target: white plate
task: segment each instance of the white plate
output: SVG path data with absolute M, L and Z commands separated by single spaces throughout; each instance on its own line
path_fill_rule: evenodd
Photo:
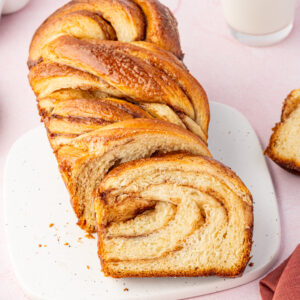
M 16 275 L 25 292 L 33 299 L 140 299 L 176 299 L 205 294 L 230 288 L 244 284 L 257 278 L 270 269 L 278 253 L 280 241 L 280 226 L 277 203 L 272 183 L 257 136 L 246 118 L 233 108 L 217 103 L 211 103 L 211 122 L 209 146 L 215 158 L 230 166 L 242 179 L 252 192 L 254 200 L 254 241 L 251 260 L 254 265 L 246 269 L 243 276 L 235 279 L 227 279 L 214 277 L 204 278 L 143 278 L 119 279 L 105 278 L 100 270 L 99 260 L 97 254 L 96 240 L 86 238 L 84 232 L 75 224 L 76 220 L 69 202 L 69 196 L 58 171 L 57 164 L 47 139 L 44 129 L 40 127 L 33 129 L 16 141 L 8 155 L 5 173 L 4 188 L 6 223 L 10 253 Z M 53 228 L 48 226 L 54 222 Z

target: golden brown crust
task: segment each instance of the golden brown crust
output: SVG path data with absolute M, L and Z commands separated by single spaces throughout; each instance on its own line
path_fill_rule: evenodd
M 121 42 L 85 40 L 81 40 L 68 36 L 61 36 L 49 45 L 49 51 L 54 57 L 52 59 L 59 62 L 64 62 L 78 69 L 86 70 L 90 73 L 104 80 L 114 87 L 120 90 L 130 98 L 137 101 L 164 103 L 168 104 L 176 109 L 184 112 L 194 118 L 193 108 L 188 99 L 178 86 L 158 69 L 153 67 L 143 60 L 127 54 L 121 49 L 128 49 L 127 45 Z M 172 97 L 168 95 L 172 93 Z
M 162 4 L 158 1 L 154 0 L 133 0 L 142 10 L 147 19 L 146 40 L 151 43 L 155 44 L 164 49 L 175 54 L 179 59 L 183 59 L 183 52 L 182 54 L 179 38 L 179 34 L 177 28 L 177 22 L 173 15 L 168 8 Z
M 300 174 L 300 163 L 292 158 L 282 157 L 275 149 L 277 142 L 279 139 L 279 131 L 294 110 L 295 111 L 299 106 L 300 104 L 300 89 L 294 90 L 288 95 L 283 104 L 281 116 L 281 122 L 276 124 L 272 130 L 273 132 L 270 138 L 269 144 L 268 145 L 264 152 L 266 155 L 270 157 L 273 161 L 286 170 L 296 174 Z
M 31 69 L 29 78 L 36 94 L 40 95 L 41 89 L 46 81 L 49 84 L 56 81 L 59 77 L 63 79 L 72 77 L 75 87 L 94 90 L 101 90 L 116 97 L 124 96 L 129 97 L 138 102 L 164 103 L 172 107 L 174 111 L 186 114 L 200 126 L 203 133 L 202 137 L 206 140 L 209 120 L 209 109 L 207 97 L 201 85 L 181 66 L 177 63 L 176 58 L 171 56 L 167 57 L 163 54 L 153 54 L 148 49 L 131 44 L 126 44 L 118 42 L 102 41 L 83 41 L 67 36 L 62 36 L 49 45 L 49 49 L 52 59 L 56 63 L 41 63 Z M 90 72 L 84 72 L 77 69 L 87 70 Z M 63 87 L 59 84 L 55 89 Z M 42 89 L 44 97 L 46 89 Z M 65 66 L 64 63 L 74 66 Z
M 40 27 L 36 32 L 31 43 L 28 64 L 30 69 L 29 80 L 34 91 L 39 98 L 45 98 L 64 89 L 89 91 L 98 96 L 122 98 L 135 103 L 161 103 L 169 106 L 171 110 L 169 116 L 164 116 L 162 111 L 154 117 L 171 121 L 173 114 L 178 114 L 182 119 L 181 126 L 186 127 L 206 141 L 207 137 L 209 120 L 209 109 L 208 102 L 205 92 L 199 83 L 192 77 L 183 64 L 177 57 L 182 58 L 176 20 L 168 8 L 155 0 L 79 0 L 70 2 L 52 14 Z M 185 119 L 192 121 L 187 125 Z
M 169 9 L 155 0 L 137 0 L 133 1 L 127 0 L 79 0 L 70 2 L 52 14 L 41 26 L 36 32 L 31 44 L 30 49 L 29 65 L 35 64 L 40 58 L 40 48 L 52 38 L 52 36 L 63 33 L 75 34 L 71 27 L 78 26 L 75 19 L 79 19 L 89 25 L 88 31 L 77 31 L 74 36 L 90 38 L 115 39 L 115 33 L 119 41 L 129 42 L 145 40 L 173 53 L 181 59 L 183 56 L 180 45 L 176 21 Z M 125 25 L 128 29 L 125 35 L 123 29 Z M 104 36 L 98 33 L 104 32 Z M 96 22 L 91 23 L 91 19 Z M 76 18 L 73 17 L 76 13 Z
M 78 12 L 88 12 L 91 14 L 100 16 L 109 24 L 111 24 L 113 29 L 116 33 L 118 39 L 127 42 L 144 39 L 145 23 L 141 10 L 130 0 L 79 0 L 75 0 L 68 3 L 59 9 L 46 19 L 36 32 L 32 40 L 30 47 L 28 64 L 29 66 L 34 64 L 41 59 L 41 50 L 53 35 L 55 36 L 67 33 L 73 34 L 72 27 L 76 27 L 80 33 L 79 37 L 94 38 L 101 38 L 97 33 L 96 28 L 81 28 L 80 23 L 76 23 L 76 18 L 69 18 L 69 15 Z M 124 35 L 122 33 L 122 27 L 126 25 L 128 33 Z M 72 31 L 66 31 L 62 25 L 66 24 L 70 25 L 66 28 Z M 63 20 L 63 22 L 58 21 Z
M 281 122 L 284 122 L 296 108 L 300 105 L 300 89 L 296 90 L 294 90 L 288 95 L 283 104 L 281 118 Z

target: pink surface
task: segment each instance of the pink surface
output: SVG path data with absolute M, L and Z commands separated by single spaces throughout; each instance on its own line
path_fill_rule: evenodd
M 267 143 L 274 123 L 279 120 L 282 101 L 291 89 L 300 88 L 300 61 L 299 57 L 300 43 L 300 6 L 298 1 L 296 13 L 296 20 L 294 29 L 290 36 L 283 42 L 275 46 L 267 48 L 251 48 L 240 44 L 231 38 L 223 18 L 219 0 L 165 0 L 161 2 L 166 4 L 174 11 L 179 23 L 179 27 L 183 49 L 185 53 L 185 62 L 194 76 L 199 80 L 206 90 L 210 100 L 226 103 L 236 108 L 248 118 L 255 129 L 264 148 Z M 0 182 L 2 183 L 3 171 L 6 156 L 12 144 L 19 136 L 39 124 L 39 118 L 37 112 L 34 96 L 27 82 L 27 71 L 26 62 L 29 44 L 34 31 L 38 26 L 50 13 L 67 1 L 61 0 L 33 0 L 23 10 L 12 15 L 2 17 L 0 24 L 0 64 L 1 70 L 0 95 Z M 288 256 L 300 241 L 300 178 L 281 169 L 268 159 L 268 164 L 272 175 L 278 199 L 281 217 L 282 229 L 282 244 L 278 263 Z M 0 215 L 0 299 L 26 299 L 14 276 L 8 255 L 4 231 L 3 210 L 1 200 Z M 257 299 L 259 295 L 258 280 L 241 287 L 201 297 L 198 299 Z M 0 194 L 2 198 L 2 185 L 0 185 Z

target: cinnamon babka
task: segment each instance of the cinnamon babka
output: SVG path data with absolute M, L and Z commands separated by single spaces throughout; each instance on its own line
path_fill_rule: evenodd
M 73 0 L 55 12 L 37 30 L 31 43 L 28 62 L 30 83 L 36 95 L 39 112 L 47 130 L 48 137 L 57 159 L 60 171 L 71 197 L 71 202 L 81 228 L 89 232 L 98 231 L 99 253 L 105 274 L 116 277 L 131 276 L 192 276 L 205 275 L 235 276 L 241 274 L 249 259 L 252 237 L 252 202 L 250 193 L 237 176 L 225 167 L 213 160 L 207 146 L 209 119 L 209 107 L 206 93 L 182 62 L 183 55 L 180 44 L 176 21 L 169 9 L 156 0 Z
M 100 185 L 96 198 L 96 209 L 99 232 L 98 237 L 99 251 L 105 275 L 116 277 L 143 276 L 149 277 L 158 276 L 205 276 L 209 275 L 236 276 L 243 271 L 247 263 L 251 247 L 252 227 L 253 222 L 252 213 L 252 199 L 248 190 L 237 176 L 229 169 L 211 158 L 186 154 L 175 154 L 161 157 L 156 157 L 124 163 L 113 170 L 104 178 Z M 144 210 L 148 205 L 148 209 L 134 218 L 135 208 Z
M 285 100 L 282 110 L 281 118 L 281 122 L 276 124 L 273 129 L 273 133 L 270 139 L 269 144 L 264 153 L 269 156 L 272 160 L 282 167 L 293 172 L 300 173 L 300 89 L 291 92 Z

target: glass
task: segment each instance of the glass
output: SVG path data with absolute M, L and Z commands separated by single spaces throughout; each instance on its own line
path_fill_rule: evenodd
M 296 0 L 221 0 L 225 18 L 233 37 L 241 42 L 251 46 L 268 46 L 279 42 L 288 36 L 293 27 L 296 3 Z
M 13 13 L 23 8 L 29 1 L 30 0 L 0 0 L 0 16 L 1 18 L 1 14 L 8 14 Z

